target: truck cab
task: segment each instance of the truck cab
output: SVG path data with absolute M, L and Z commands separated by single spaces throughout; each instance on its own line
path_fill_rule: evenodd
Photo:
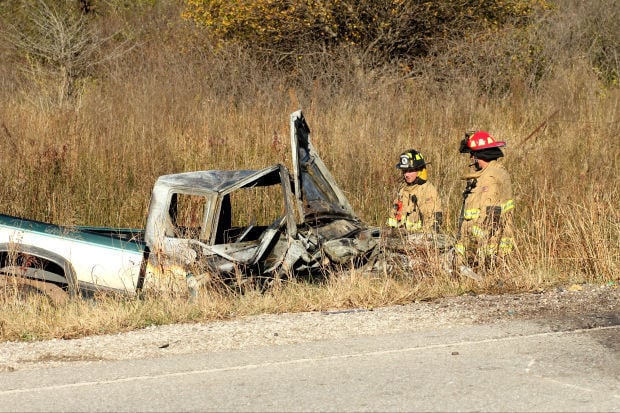
M 172 276 L 178 280 L 180 271 L 183 280 L 189 274 L 202 277 L 208 277 L 216 274 L 220 277 L 235 277 L 237 273 L 252 274 L 270 273 L 276 271 L 281 262 L 269 259 L 269 254 L 279 250 L 295 236 L 297 227 L 289 173 L 283 165 L 274 165 L 260 170 L 220 171 L 198 171 L 161 176 L 154 184 L 145 232 L 145 241 L 151 251 L 149 264 L 152 274 L 158 268 L 165 268 L 177 274 Z M 151 274 L 145 285 L 162 282 L 168 277 L 160 273 L 155 276 Z
M 189 277 L 201 280 L 237 280 L 248 277 L 270 280 L 294 275 L 323 273 L 334 265 L 344 266 L 364 264 L 375 249 L 378 230 L 366 227 L 357 217 L 343 193 L 310 143 L 310 131 L 301 111 L 296 111 L 290 117 L 293 174 L 285 166 L 278 164 L 259 170 L 240 170 L 236 171 L 216 170 L 190 172 L 161 176 L 154 185 L 144 238 L 151 251 L 146 285 L 165 289 L 176 288 L 170 280 L 182 280 Z M 169 274 L 162 274 L 161 268 L 166 268 Z

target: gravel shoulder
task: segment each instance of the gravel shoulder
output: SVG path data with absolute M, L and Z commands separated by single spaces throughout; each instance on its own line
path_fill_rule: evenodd
M 620 287 L 616 284 L 575 286 L 568 288 L 559 288 L 539 293 L 509 294 L 497 296 L 486 295 L 450 297 L 435 300 L 369 310 L 357 309 L 344 311 L 274 314 L 252 316 L 238 319 L 197 324 L 181 324 L 152 327 L 136 331 L 112 335 L 95 336 L 72 340 L 53 340 L 38 342 L 0 342 L 0 372 L 55 367 L 68 363 L 81 363 L 86 364 L 114 360 L 153 358 L 170 355 L 252 348 L 275 344 L 290 344 L 368 335 L 391 334 L 432 328 L 494 323 L 505 323 L 511 320 L 539 320 L 551 331 L 568 330 L 620 325 Z M 611 343 L 613 351 L 620 351 L 620 343 Z

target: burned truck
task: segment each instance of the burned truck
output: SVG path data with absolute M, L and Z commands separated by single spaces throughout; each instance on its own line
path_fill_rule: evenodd
M 244 280 L 248 277 L 263 281 L 302 276 L 321 277 L 335 270 L 363 266 L 374 260 L 377 251 L 379 228 L 367 226 L 357 217 L 350 204 L 310 142 L 310 130 L 300 110 L 291 114 L 290 121 L 293 172 L 279 164 L 259 170 L 228 171 L 220 170 L 192 172 L 163 176 L 155 183 L 144 239 L 154 255 L 169 258 L 167 263 L 158 258 L 158 264 L 168 268 L 183 267 L 180 272 L 201 282 L 216 279 Z
M 257 280 L 268 284 L 270 280 L 304 276 L 322 277 L 334 271 L 371 265 L 378 256 L 379 228 L 366 226 L 356 215 L 344 194 L 311 144 L 309 128 L 301 111 L 290 114 L 290 125 L 293 171 L 278 163 L 259 170 L 215 170 L 178 173 L 159 177 L 153 186 L 145 229 L 129 229 L 79 226 L 66 227 L 0 214 L 0 281 L 20 279 L 20 285 L 46 293 L 77 294 L 101 290 L 110 290 L 134 293 L 150 289 L 162 291 L 193 291 L 198 285 L 217 280 L 239 284 L 247 280 Z

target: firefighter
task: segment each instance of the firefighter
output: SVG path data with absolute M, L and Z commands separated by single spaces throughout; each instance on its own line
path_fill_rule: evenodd
M 413 148 L 402 153 L 396 168 L 401 170 L 405 184 L 399 189 L 397 197 L 390 212 L 387 224 L 392 228 L 403 228 L 409 233 L 440 233 L 443 219 L 442 204 L 435 186 L 428 181 L 427 163 L 422 154 Z
M 496 264 L 497 257 L 503 257 L 513 249 L 512 228 L 512 217 L 514 209 L 513 193 L 510 175 L 498 159 L 505 155 L 500 148 L 507 146 L 505 142 L 497 141 L 487 132 L 480 131 L 466 133 L 460 145 L 460 153 L 469 153 L 471 172 L 460 178 L 467 182 L 463 197 L 463 202 L 455 250 L 461 262 L 465 264 L 467 270 L 483 271 Z

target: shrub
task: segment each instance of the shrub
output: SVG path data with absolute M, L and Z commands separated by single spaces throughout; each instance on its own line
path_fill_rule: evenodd
M 472 31 L 481 32 L 493 31 L 508 24 L 524 26 L 538 8 L 548 8 L 549 4 L 543 0 L 480 1 L 464 0 L 415 1 L 395 0 L 378 1 L 362 0 L 356 2 L 303 0 L 294 1 L 262 0 L 253 1 L 241 0 L 187 0 L 183 16 L 209 29 L 210 33 L 218 40 L 241 42 L 270 52 L 295 58 L 306 53 L 345 44 L 357 46 L 365 55 L 373 55 L 382 62 L 426 56 L 435 43 L 458 38 Z

